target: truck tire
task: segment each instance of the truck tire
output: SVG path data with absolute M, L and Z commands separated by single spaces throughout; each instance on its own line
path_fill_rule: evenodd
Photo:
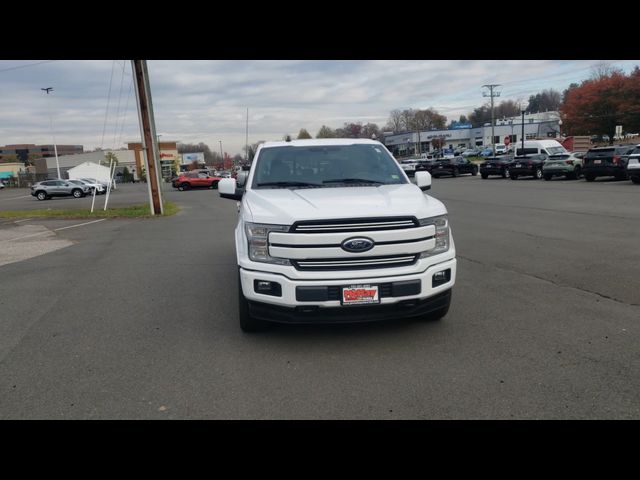
M 518 176 L 516 175 L 510 175 L 511 180 L 517 180 L 518 178 Z
M 242 286 L 239 272 L 238 274 L 238 310 L 240 327 L 243 332 L 248 333 L 263 331 L 267 329 L 270 325 L 268 322 L 256 319 L 251 316 L 248 301 L 244 295 L 242 290 Z

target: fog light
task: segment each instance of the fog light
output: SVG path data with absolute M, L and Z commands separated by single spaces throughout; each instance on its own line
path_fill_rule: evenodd
M 451 279 L 451 269 L 448 269 L 443 271 L 437 272 L 433 275 L 432 280 L 432 287 L 436 287 L 440 285 L 444 284 L 450 281 Z
M 254 292 L 261 294 L 281 297 L 282 295 L 281 285 L 279 283 L 275 282 L 259 280 L 254 280 Z

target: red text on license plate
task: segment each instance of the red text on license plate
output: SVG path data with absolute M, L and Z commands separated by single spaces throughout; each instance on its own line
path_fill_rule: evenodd
M 358 304 L 379 303 L 379 290 L 377 285 L 372 286 L 370 285 L 354 285 L 356 286 L 344 287 L 343 290 L 343 304 Z

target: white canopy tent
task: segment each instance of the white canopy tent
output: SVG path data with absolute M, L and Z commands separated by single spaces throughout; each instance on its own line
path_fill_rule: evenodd
M 68 170 L 69 179 L 92 178 L 104 183 L 108 184 L 110 180 L 110 170 L 109 166 L 98 165 L 97 163 L 89 162 L 85 162 Z

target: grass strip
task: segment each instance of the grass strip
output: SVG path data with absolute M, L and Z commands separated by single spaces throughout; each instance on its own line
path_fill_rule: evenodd
M 107 210 L 97 209 L 92 213 L 87 209 L 49 209 L 27 210 L 0 211 L 0 218 L 50 218 L 73 219 L 110 218 L 152 218 L 151 212 L 148 204 L 141 204 L 124 207 L 107 208 Z M 177 204 L 170 202 L 164 202 L 164 216 L 168 216 L 176 214 L 180 209 Z

